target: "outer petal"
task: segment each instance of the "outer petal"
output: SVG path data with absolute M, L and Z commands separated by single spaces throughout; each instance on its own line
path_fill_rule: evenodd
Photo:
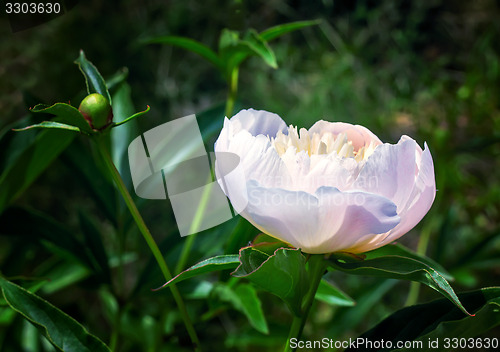
M 287 130 L 287 125 L 281 118 L 279 115 L 262 110 L 247 109 L 249 110 L 242 110 L 232 117 L 230 121 L 235 125 L 235 134 L 241 130 L 247 130 L 252 136 L 256 136 L 260 134 L 267 135 L 273 137 L 281 130 L 284 134 Z
M 411 194 L 405 207 L 400 213 L 401 219 L 401 223 L 391 231 L 381 244 L 382 245 L 392 242 L 408 232 L 416 226 L 430 209 L 434 201 L 436 193 L 435 178 L 433 162 L 431 154 L 426 143 L 424 145 L 424 150 L 422 154 L 417 179 Z
M 363 237 L 375 233 L 384 233 L 391 229 L 399 223 L 399 218 L 396 212 L 396 206 L 388 199 L 380 196 L 359 192 L 341 192 L 334 188 L 328 187 L 322 187 L 314 194 L 301 191 L 291 191 L 278 188 L 264 188 L 254 181 L 250 181 L 247 185 L 249 193 L 249 203 L 247 209 L 241 214 L 255 226 L 264 232 L 274 237 L 289 243 L 307 253 L 326 253 L 344 250 Z
M 309 130 L 310 133 L 316 133 L 323 134 L 327 132 L 337 135 L 341 133 L 345 133 L 350 141 L 352 141 L 354 149 L 358 150 L 364 146 L 368 146 L 372 141 L 377 145 L 383 144 L 382 143 L 379 138 L 369 130 L 363 126 L 340 122 L 329 122 L 322 120 L 320 120 L 313 125 Z
M 417 162 L 420 159 L 419 169 L 415 184 L 407 201 L 402 210 L 397 212 L 401 215 L 401 220 L 400 224 L 390 231 L 383 235 L 379 235 L 368 241 L 359 242 L 352 250 L 354 252 L 363 252 L 377 248 L 392 242 L 396 240 L 405 234 L 418 224 L 429 210 L 435 198 L 436 193 L 433 160 L 426 143 L 423 153 L 417 145 Z
M 374 152 L 368 159 L 364 165 L 355 182 L 352 184 L 351 189 L 356 190 L 360 190 L 381 195 L 390 199 L 398 206 L 398 212 L 400 214 L 406 204 L 415 184 L 415 172 L 416 168 L 415 155 L 416 148 L 419 148 L 414 140 L 410 138 L 401 138 L 397 145 L 385 144 L 377 147 Z
M 243 183 L 251 179 L 256 179 L 263 184 L 269 186 L 281 187 L 289 183 L 289 174 L 283 162 L 272 146 L 269 139 L 262 134 L 268 133 L 273 136 L 280 130 L 286 130 L 286 125 L 278 115 L 262 111 L 251 110 L 243 110 L 229 120 L 225 119 L 223 128 L 214 146 L 215 153 L 228 152 L 236 154 L 240 159 L 240 166 L 245 177 Z M 220 177 L 228 173 L 225 167 L 216 161 L 216 174 L 220 183 Z M 230 194 L 225 194 L 231 199 Z

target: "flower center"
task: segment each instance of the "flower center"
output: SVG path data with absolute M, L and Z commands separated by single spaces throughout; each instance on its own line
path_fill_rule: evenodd
M 297 127 L 290 125 L 288 129 L 288 134 L 286 135 L 279 131 L 276 136 L 271 138 L 271 143 L 281 157 L 289 148 L 293 148 L 296 153 L 303 151 L 307 152 L 309 156 L 314 155 L 326 155 L 334 153 L 343 158 L 353 158 L 358 162 L 366 160 L 374 151 L 377 145 L 373 141 L 368 145 L 363 147 L 358 150 L 354 150 L 352 142 L 348 140 L 346 133 L 335 135 L 329 132 L 323 133 L 311 133 L 303 127 L 298 133 Z

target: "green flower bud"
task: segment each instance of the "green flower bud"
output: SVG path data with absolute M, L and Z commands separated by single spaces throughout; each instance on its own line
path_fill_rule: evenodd
M 97 93 L 93 93 L 84 98 L 79 106 L 79 110 L 90 125 L 92 129 L 97 130 L 103 130 L 111 124 L 113 120 L 113 114 L 111 106 L 108 100 L 102 95 Z

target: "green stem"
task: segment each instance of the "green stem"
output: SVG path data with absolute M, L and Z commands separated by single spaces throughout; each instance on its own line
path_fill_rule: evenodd
M 431 232 L 429 227 L 424 227 L 422 230 L 417 249 L 417 254 L 424 256 L 426 255 L 428 245 L 430 238 Z M 417 304 L 420 289 L 421 285 L 419 282 L 411 282 L 410 288 L 406 302 L 405 301 L 405 306 L 409 306 Z
M 117 349 L 117 345 L 120 332 L 121 318 L 121 306 L 119 306 L 115 316 L 114 319 L 112 334 L 110 340 L 109 347 L 111 351 L 115 351 Z
M 126 204 L 141 233 L 146 241 L 151 251 L 157 262 L 166 281 L 169 281 L 172 277 L 171 273 L 156 243 L 143 219 L 138 210 L 119 173 L 115 166 L 103 140 L 103 139 L 98 136 L 95 140 L 99 151 L 108 171 L 119 191 L 123 197 Z M 170 285 L 171 291 L 178 307 L 186 328 L 196 351 L 198 351 L 200 346 L 198 337 L 190 319 L 185 305 L 178 289 L 175 285 Z
M 239 68 L 235 67 L 231 72 L 228 83 L 229 83 L 229 92 L 226 104 L 225 116 L 228 118 L 232 117 L 233 112 L 237 94 L 238 82 Z
M 295 339 L 299 340 L 301 336 L 310 310 L 315 298 L 316 293 L 327 265 L 327 263 L 322 254 L 316 255 L 309 255 L 308 259 L 310 282 L 309 290 L 304 297 L 302 307 L 302 313 L 300 317 L 294 316 L 284 351 L 285 352 L 290 352 L 296 350 L 291 348 L 290 343 L 291 339 L 295 338 Z
M 200 227 L 201 223 L 203 219 L 203 215 L 207 207 L 213 185 L 212 186 L 208 185 L 212 182 L 212 176 L 210 172 L 198 206 L 197 211 L 193 220 L 191 224 L 189 233 L 193 235 L 189 235 L 185 243 L 179 260 L 177 263 L 175 270 L 175 274 L 179 274 L 185 267 L 192 247 L 196 238 L 196 234 Z

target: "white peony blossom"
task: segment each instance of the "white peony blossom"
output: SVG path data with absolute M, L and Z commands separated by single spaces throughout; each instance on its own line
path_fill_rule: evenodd
M 241 111 L 229 120 L 225 119 L 223 128 L 215 144 L 215 153 L 229 152 L 240 156 L 239 177 L 219 177 L 229 173 L 222 162 L 216 162 L 216 171 L 222 189 L 239 213 L 261 231 L 308 253 L 317 254 L 343 251 L 359 253 L 374 249 L 396 240 L 414 227 L 429 210 L 434 200 L 436 192 L 432 157 L 426 145 L 424 150 L 410 137 L 403 135 L 397 144 L 383 144 L 377 136 L 363 126 L 337 122 L 318 121 L 308 130 L 287 125 L 277 114 L 250 109 Z

